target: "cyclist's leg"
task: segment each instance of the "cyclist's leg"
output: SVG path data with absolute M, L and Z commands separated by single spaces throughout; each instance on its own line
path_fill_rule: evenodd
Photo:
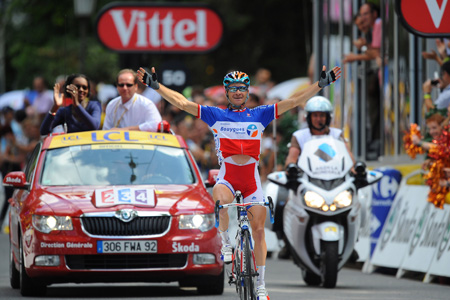
M 215 203 L 218 199 L 219 200 L 221 205 L 226 204 L 233 202 L 234 198 L 234 197 L 233 193 L 227 185 L 220 183 L 219 183 L 214 186 L 213 191 L 213 199 Z M 223 232 L 227 230 L 228 229 L 229 219 L 227 209 L 225 208 L 226 209 L 221 209 L 219 215 L 219 230 Z
M 265 266 L 266 257 L 267 253 L 267 248 L 265 240 L 265 228 L 264 228 L 266 216 L 266 208 L 261 206 L 254 206 L 249 209 L 249 213 L 251 213 L 250 220 L 252 231 L 252 236 L 255 242 L 254 249 L 255 257 L 257 266 Z
M 249 210 L 250 215 L 249 218 L 251 225 L 252 231 L 252 235 L 255 242 L 254 249 L 255 257 L 257 266 L 264 266 L 266 258 L 267 252 L 267 248 L 265 240 L 265 227 L 266 211 L 266 207 L 260 206 L 252 206 Z M 255 163 L 254 169 L 254 173 L 253 178 L 254 186 L 251 190 L 247 190 L 243 192 L 244 198 L 244 203 L 251 202 L 257 202 L 264 201 L 264 198 L 260 179 L 257 167 Z
M 254 206 L 249 209 L 250 217 L 249 217 L 252 230 L 252 235 L 255 242 L 254 249 L 258 275 L 256 286 L 257 286 L 256 292 L 258 300 L 270 300 L 266 289 L 264 280 L 265 274 L 265 265 L 267 253 L 267 246 L 265 240 L 265 230 L 266 208 L 261 206 Z M 254 178 L 256 185 L 256 191 L 249 195 L 245 195 L 244 202 L 259 201 L 264 201 L 260 178 L 257 168 L 255 168 Z
M 221 209 L 219 213 L 219 232 L 222 241 L 221 256 L 224 263 L 231 263 L 232 259 L 232 244 L 228 232 L 229 218 L 228 214 L 227 209 Z M 215 203 L 218 199 L 221 205 L 231 203 L 234 199 L 233 191 L 231 187 L 228 182 L 219 179 L 218 183 L 214 186 L 213 191 L 213 198 Z

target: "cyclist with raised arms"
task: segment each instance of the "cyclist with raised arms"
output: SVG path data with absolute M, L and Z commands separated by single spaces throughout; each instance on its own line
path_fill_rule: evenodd
M 221 205 L 231 203 L 234 199 L 235 190 L 240 190 L 244 198 L 244 203 L 264 200 L 258 169 L 262 135 L 265 128 L 271 121 L 287 111 L 297 106 L 303 106 L 307 100 L 340 77 L 340 67 L 335 67 L 327 73 L 324 65 L 319 81 L 305 89 L 296 93 L 289 98 L 273 105 L 261 105 L 249 110 L 244 106 L 249 96 L 250 77 L 245 73 L 238 71 L 229 72 L 224 78 L 223 82 L 227 99 L 229 103 L 228 108 L 224 109 L 216 107 L 200 105 L 190 101 L 181 94 L 164 86 L 157 81 L 156 71 L 153 66 L 150 74 L 141 67 L 138 71 L 138 78 L 145 84 L 157 91 L 162 97 L 176 107 L 193 115 L 207 123 L 213 132 L 220 169 L 216 184 L 213 189 L 213 198 L 215 203 L 219 199 Z M 261 206 L 254 206 L 248 209 L 254 242 L 254 251 L 258 273 L 257 284 L 257 296 L 259 300 L 269 300 L 264 280 L 267 249 L 265 241 L 264 225 L 266 216 L 266 208 Z M 221 252 L 225 263 L 230 263 L 232 259 L 232 250 L 231 241 L 227 231 L 229 222 L 227 209 L 220 210 L 219 232 L 223 243 Z

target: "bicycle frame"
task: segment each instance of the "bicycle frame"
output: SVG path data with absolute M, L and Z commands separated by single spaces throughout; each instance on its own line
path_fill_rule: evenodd
M 231 269 L 231 274 L 229 277 L 229 284 L 236 283 L 236 290 L 241 299 L 248 300 L 256 299 L 255 290 L 255 280 L 258 275 L 256 268 L 256 263 L 251 235 L 249 228 L 250 220 L 249 222 L 247 211 L 250 207 L 258 205 L 261 206 L 268 206 L 270 213 L 270 219 L 272 223 L 274 222 L 273 213 L 273 203 L 270 195 L 267 202 L 259 202 L 241 203 L 243 199 L 242 195 L 240 191 L 235 191 L 235 202 L 227 204 L 220 205 L 220 200 L 216 201 L 215 212 L 216 221 L 215 223 L 216 229 L 219 225 L 219 213 L 220 209 L 227 208 L 236 207 L 237 211 L 238 229 L 236 235 L 236 243 L 233 255 Z

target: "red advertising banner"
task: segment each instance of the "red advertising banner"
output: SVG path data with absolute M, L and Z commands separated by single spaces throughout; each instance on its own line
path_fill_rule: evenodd
M 450 0 L 396 0 L 396 11 L 405 28 L 413 34 L 425 37 L 441 37 L 450 36 Z
M 103 7 L 97 18 L 97 35 L 102 44 L 113 51 L 122 52 L 156 52 L 160 53 L 175 52 L 207 52 L 217 47 L 222 39 L 223 27 L 222 21 L 218 14 L 206 6 L 155 5 L 119 3 L 114 3 Z

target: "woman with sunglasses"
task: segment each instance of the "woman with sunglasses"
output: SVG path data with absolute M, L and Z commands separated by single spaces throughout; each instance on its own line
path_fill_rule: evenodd
M 86 75 L 80 74 L 73 74 L 68 77 L 63 86 L 64 94 L 60 93 L 60 83 L 54 84 L 54 105 L 46 116 L 41 125 L 40 131 L 41 135 L 46 135 L 52 132 L 56 126 L 62 125 L 62 130 L 57 130 L 60 131 L 74 132 L 96 130 L 100 127 L 101 113 L 101 104 L 97 101 L 89 101 L 90 91 L 90 82 Z
M 209 106 L 203 106 L 189 101 L 181 94 L 166 87 L 158 82 L 154 67 L 149 74 L 142 67 L 137 71 L 139 80 L 152 88 L 173 105 L 199 118 L 209 125 L 213 132 L 220 169 L 213 191 L 214 203 L 219 199 L 221 205 L 231 203 L 234 199 L 235 190 L 240 190 L 244 198 L 244 203 L 255 201 L 265 201 L 258 171 L 258 164 L 261 148 L 261 142 L 263 131 L 273 119 L 277 118 L 283 113 L 297 106 L 303 106 L 307 100 L 316 94 L 324 87 L 332 83 L 340 77 L 340 68 L 336 67 L 327 73 L 324 65 L 319 81 L 305 89 L 296 93 L 288 99 L 272 105 L 263 105 L 250 109 L 246 108 L 245 104 L 249 97 L 250 78 L 246 73 L 238 71 L 230 72 L 224 78 L 223 83 L 229 106 L 225 109 Z M 265 241 L 264 225 L 266 217 L 266 208 L 261 206 L 254 206 L 249 209 L 251 217 L 252 236 L 255 242 L 254 249 L 258 273 L 257 284 L 257 295 L 259 300 L 269 300 L 264 280 L 267 249 Z M 220 213 L 219 230 L 222 240 L 222 248 L 221 253 L 225 263 L 230 263 L 232 259 L 232 250 L 231 241 L 227 231 L 229 220 L 227 210 L 223 209 Z

